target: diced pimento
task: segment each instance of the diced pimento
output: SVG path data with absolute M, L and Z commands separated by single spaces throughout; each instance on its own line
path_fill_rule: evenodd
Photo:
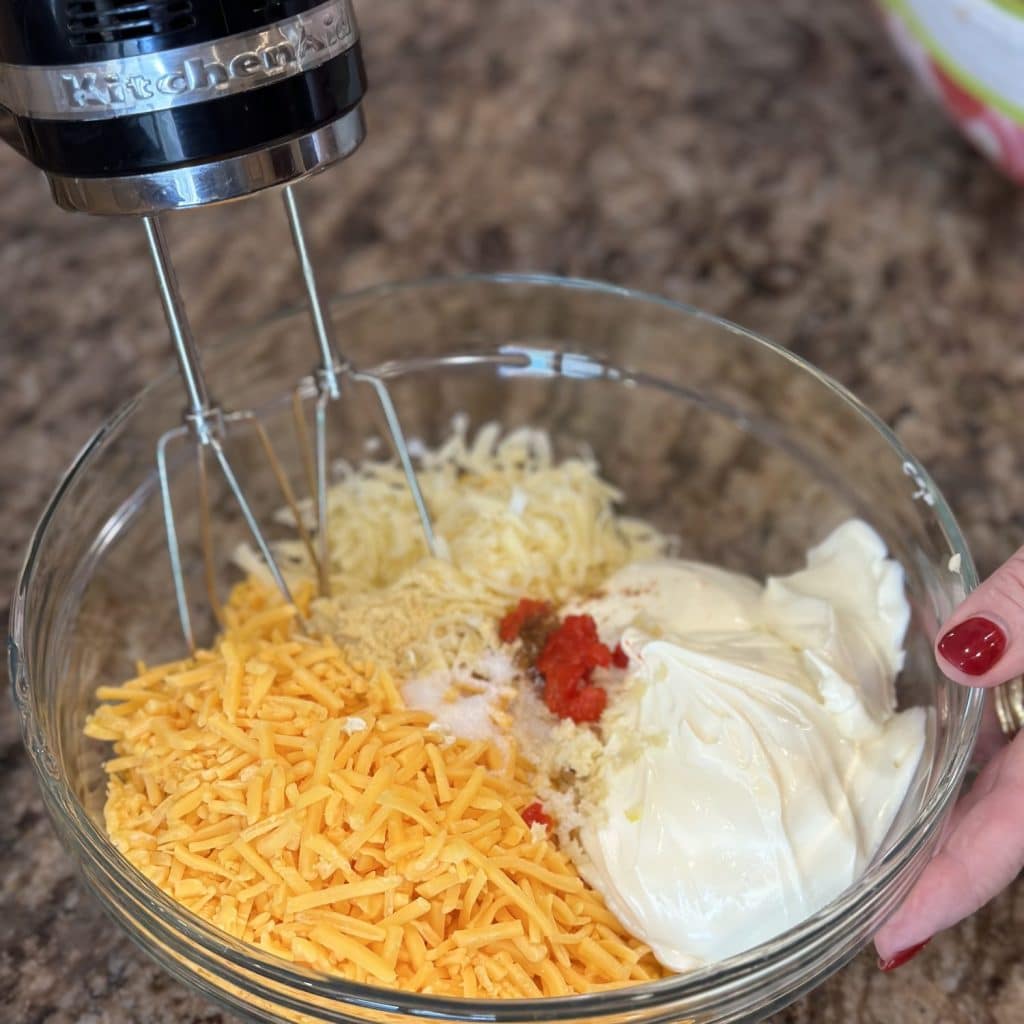
M 537 669 L 547 678 L 560 672 L 588 673 L 597 667 L 608 667 L 611 663 L 611 651 L 600 640 L 594 619 L 589 615 L 570 615 L 550 634 L 537 662 Z
M 598 722 L 607 704 L 607 692 L 602 688 L 591 683 L 582 687 L 562 704 L 557 712 L 560 716 L 569 718 L 578 723 Z
M 553 820 L 544 810 L 542 804 L 538 801 L 527 806 L 522 812 L 522 817 L 525 823 L 529 826 L 536 824 L 542 825 L 546 828 L 550 828 L 553 824 Z
M 612 662 L 612 654 L 608 647 L 600 641 L 594 619 L 588 615 L 570 615 L 549 636 L 535 666 L 545 680 L 544 699 L 549 709 L 560 717 L 569 718 L 578 723 L 598 721 L 607 703 L 607 695 L 603 689 L 589 683 L 593 668 L 609 666 Z
M 528 598 L 522 598 L 514 609 L 508 612 L 502 619 L 499 626 L 499 638 L 506 643 L 512 643 L 518 638 L 523 627 L 529 620 L 545 616 L 550 613 L 550 604 L 545 601 L 541 601 Z
M 624 669 L 629 659 L 619 646 L 614 653 L 600 640 L 594 619 L 589 615 L 569 615 L 558 625 L 548 602 L 523 597 L 499 622 L 499 638 L 506 643 L 523 640 L 522 654 L 544 680 L 543 699 L 553 714 L 581 723 L 598 721 L 605 708 L 608 696 L 602 688 L 590 683 L 594 668 L 613 665 Z

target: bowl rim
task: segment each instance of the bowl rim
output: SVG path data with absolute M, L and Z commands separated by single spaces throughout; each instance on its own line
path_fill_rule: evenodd
M 166 368 L 108 418 L 87 441 L 63 473 L 33 531 L 15 587 L 10 616 L 8 642 L 10 677 L 23 739 L 61 841 L 88 870 L 97 867 L 112 878 L 122 894 L 154 914 L 149 924 L 164 928 L 169 939 L 186 939 L 188 964 L 196 953 L 206 969 L 216 971 L 224 961 L 277 987 L 286 986 L 294 1008 L 307 1013 L 320 1009 L 301 1002 L 303 993 L 380 1013 L 402 1013 L 415 1018 L 507 1022 L 597 1017 L 668 1007 L 679 1001 L 719 995 L 798 956 L 817 931 L 854 913 L 900 876 L 921 849 L 933 843 L 939 825 L 959 789 L 970 760 L 981 719 L 984 693 L 976 689 L 968 691 L 960 723 L 961 738 L 929 797 L 896 841 L 847 889 L 819 911 L 778 936 L 747 951 L 682 975 L 596 993 L 527 999 L 487 999 L 426 995 L 356 982 L 293 965 L 228 936 L 180 906 L 129 864 L 93 822 L 64 779 L 57 778 L 31 702 L 31 684 L 20 652 L 24 647 L 26 601 L 39 553 L 63 499 L 107 438 L 177 371 L 169 360 Z M 907 473 L 929 496 L 928 504 L 953 554 L 961 556 L 960 573 L 966 593 L 977 587 L 978 577 L 967 543 L 946 500 L 925 468 L 904 446 L 885 422 L 843 385 L 789 349 L 731 321 L 668 298 L 606 282 L 540 273 L 470 273 L 381 283 L 330 298 L 330 310 L 404 293 L 470 285 L 530 287 L 599 293 L 661 308 L 721 328 L 767 350 L 814 378 L 871 427 L 901 460 Z M 297 303 L 251 324 L 239 325 L 212 343 L 210 349 L 232 347 L 255 328 L 266 329 L 306 312 Z

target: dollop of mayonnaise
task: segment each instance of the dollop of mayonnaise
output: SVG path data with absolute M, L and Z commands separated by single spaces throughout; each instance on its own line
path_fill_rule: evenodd
M 602 720 L 603 748 L 592 782 L 598 798 L 581 805 L 576 834 L 582 851 L 580 869 L 623 923 L 670 969 L 685 970 L 741 952 L 784 931 L 821 908 L 857 879 L 884 839 L 914 776 L 924 746 L 927 717 L 922 708 L 895 712 L 894 682 L 903 662 L 903 641 L 910 616 L 901 566 L 887 557 L 884 542 L 863 522 L 850 520 L 809 553 L 805 570 L 760 585 L 751 579 L 699 564 L 673 560 L 631 564 L 610 578 L 601 595 L 577 606 L 594 617 L 606 644 L 621 643 L 630 659 L 625 683 L 613 694 Z

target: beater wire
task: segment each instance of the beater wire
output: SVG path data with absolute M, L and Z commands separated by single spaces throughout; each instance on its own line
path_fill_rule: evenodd
M 220 604 L 216 594 L 208 476 L 205 458 L 206 451 L 212 452 L 252 537 L 280 593 L 289 604 L 295 604 L 290 589 L 222 444 L 229 422 L 255 422 L 259 433 L 266 434 L 253 413 L 243 412 L 226 416 L 211 400 L 197 346 L 186 316 L 182 297 L 162 226 L 156 216 L 144 216 L 143 221 L 162 304 L 188 400 L 186 424 L 162 434 L 157 445 L 157 466 L 163 515 L 174 588 L 183 633 L 190 650 L 196 648 L 172 497 L 168 456 L 169 444 L 191 433 L 198 447 L 200 542 L 203 556 L 206 587 L 213 612 L 220 618 Z M 270 449 L 269 455 L 279 486 L 285 478 L 276 473 L 279 463 Z M 291 488 L 284 487 L 286 502 Z
M 296 195 L 292 185 L 283 189 L 284 204 L 302 276 L 320 357 L 320 364 L 314 375 L 317 395 L 314 417 L 313 471 L 309 474 L 314 482 L 312 491 L 317 516 L 318 554 L 314 561 L 317 567 L 321 595 L 329 594 L 328 507 L 328 489 L 327 420 L 328 402 L 341 398 L 341 378 L 346 377 L 354 383 L 367 383 L 372 387 L 382 410 L 392 445 L 399 460 L 415 505 L 429 551 L 436 558 L 439 549 L 428 510 L 394 403 L 383 380 L 357 371 L 335 346 L 329 316 L 323 306 L 314 268 L 310 255 Z M 308 453 L 309 447 L 304 416 L 295 415 L 300 432 L 300 443 Z

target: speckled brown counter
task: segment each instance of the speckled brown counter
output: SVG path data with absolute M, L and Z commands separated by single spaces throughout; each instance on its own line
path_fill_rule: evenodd
M 846 0 L 783 0 L 769 5 L 731 0 L 561 0 L 557 3 L 387 0 L 359 4 L 372 87 L 368 108 L 372 136 L 358 157 L 308 186 L 318 213 L 309 224 L 326 288 L 335 292 L 385 280 L 478 269 L 543 270 L 608 279 L 690 302 L 764 332 L 825 368 L 876 408 L 929 466 L 962 520 L 983 572 L 1009 554 L 1024 535 L 1024 416 L 1024 196 L 989 171 L 914 90 L 865 4 Z M 39 176 L 6 151 L 0 154 L 0 583 L 5 603 L 33 523 L 60 470 L 99 422 L 167 359 L 167 342 L 138 225 L 64 216 L 51 206 Z M 0 1018 L 13 1024 L 177 1024 L 226 1021 L 226 1016 L 166 978 L 113 929 L 81 888 L 44 815 L 7 700 L 0 705 Z M 871 952 L 774 1021 L 825 1024 L 1015 1024 L 1024 1020 L 1024 890 L 1017 886 L 891 977 L 877 973 Z M 292 262 L 276 258 L 288 241 L 278 203 L 268 197 L 241 206 L 178 216 L 169 231 L 199 336 L 260 317 L 301 295 Z

